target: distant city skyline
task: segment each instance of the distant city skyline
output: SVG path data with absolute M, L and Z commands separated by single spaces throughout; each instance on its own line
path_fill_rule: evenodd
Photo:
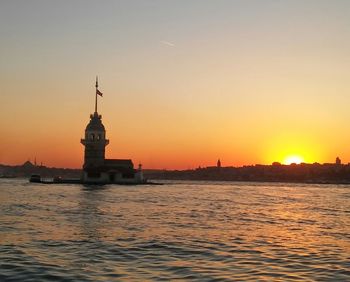
M 223 165 L 239 166 L 296 160 L 308 163 L 333 163 L 338 155 L 344 164 L 350 162 L 349 142 L 350 68 L 350 1 L 259 1 L 84 1 L 80 0 L 51 2 L 41 0 L 15 1 L 0 2 L 1 63 L 0 68 L 1 98 L 0 125 L 2 136 L 0 151 L 0 164 L 21 164 L 30 157 L 48 166 L 80 168 L 83 162 L 83 150 L 80 143 L 89 114 L 94 112 L 95 76 L 99 76 L 100 87 L 103 97 L 99 101 L 99 113 L 103 118 L 108 139 L 112 140 L 106 149 L 106 158 L 131 158 L 135 164 L 142 163 L 145 168 L 184 169 L 215 165 L 219 158 Z

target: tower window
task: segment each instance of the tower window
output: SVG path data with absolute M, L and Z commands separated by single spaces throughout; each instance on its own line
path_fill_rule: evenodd
M 101 138 L 101 134 L 98 134 L 97 136 L 97 140 L 100 140 Z
M 90 136 L 91 141 L 92 140 L 95 140 L 95 134 L 92 133 Z

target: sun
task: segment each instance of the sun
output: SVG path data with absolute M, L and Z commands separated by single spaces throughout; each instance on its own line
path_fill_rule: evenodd
M 284 164 L 289 165 L 293 163 L 298 164 L 302 163 L 303 161 L 304 163 L 304 159 L 300 156 L 295 155 L 291 156 L 286 157 L 284 161 L 283 162 Z

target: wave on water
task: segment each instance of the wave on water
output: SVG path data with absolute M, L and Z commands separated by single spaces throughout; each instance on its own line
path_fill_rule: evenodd
M 111 281 L 130 280 L 143 281 L 147 280 L 244 281 L 350 281 L 350 221 L 349 217 L 350 203 L 349 195 L 350 185 L 311 185 L 255 183 L 221 183 L 199 182 L 171 183 L 161 186 L 141 186 L 137 187 L 110 185 L 102 189 L 90 188 L 77 185 L 29 185 L 20 180 L 0 182 L 0 281 Z

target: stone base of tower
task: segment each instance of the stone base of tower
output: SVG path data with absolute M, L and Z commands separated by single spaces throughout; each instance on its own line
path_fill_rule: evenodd
M 105 159 L 104 165 L 98 166 L 92 166 L 84 167 L 82 177 L 82 182 L 89 184 L 141 184 L 147 182 L 144 180 L 142 171 L 140 166 L 138 170 L 134 170 L 133 163 L 129 160 L 125 160 Z
M 89 184 L 141 184 L 146 183 L 145 179 L 142 178 L 138 172 L 137 171 L 133 177 L 127 177 L 129 178 L 123 177 L 120 173 L 116 173 L 102 172 L 99 174 L 92 175 L 91 173 L 84 171 L 83 170 L 82 183 Z

